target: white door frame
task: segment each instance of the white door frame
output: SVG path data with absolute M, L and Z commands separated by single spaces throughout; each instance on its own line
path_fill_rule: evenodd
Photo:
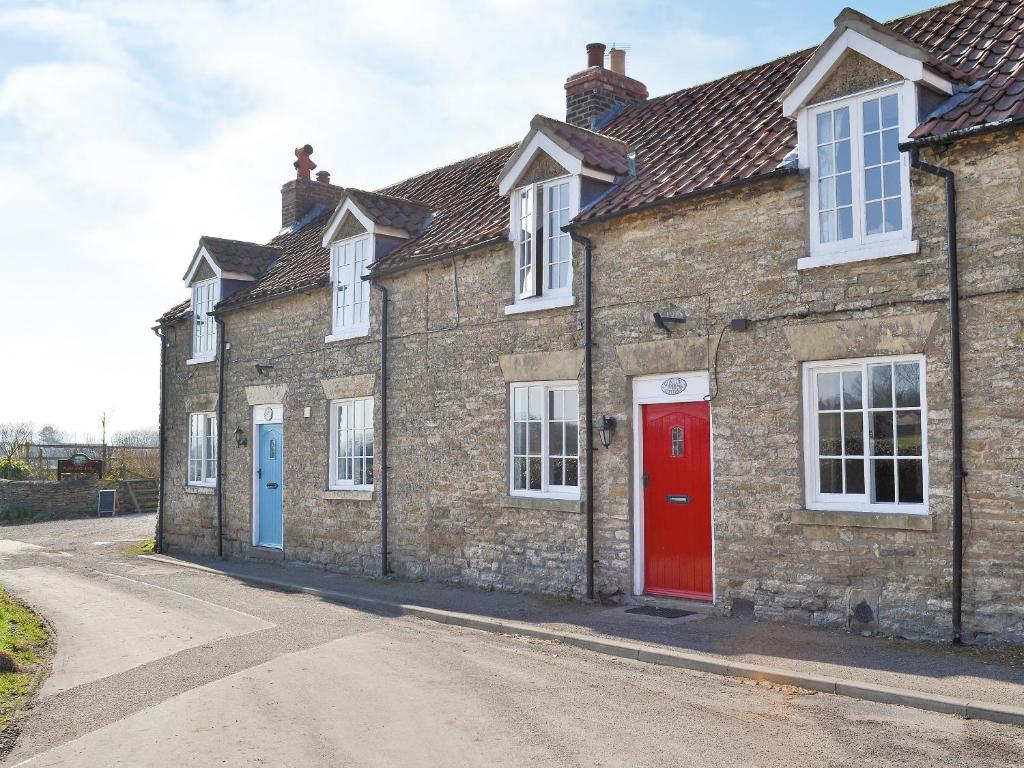
M 633 377 L 632 383 L 633 461 L 634 508 L 633 513 L 633 595 L 638 596 L 644 595 L 644 491 L 642 482 L 643 468 L 643 422 L 641 405 L 705 401 L 710 389 L 707 372 L 690 373 L 660 374 Z M 709 407 L 709 455 L 711 475 L 712 605 L 717 600 L 717 584 L 715 538 L 714 456 L 712 420 L 713 415 Z
M 283 404 L 262 404 L 252 406 L 252 427 L 250 433 L 252 437 L 252 493 L 251 538 L 253 546 L 258 546 L 259 514 L 259 442 L 258 426 L 262 424 L 283 424 Z M 282 464 L 282 486 L 284 483 L 284 442 L 282 434 L 281 458 Z M 282 539 L 281 548 L 283 551 L 284 537 L 283 515 L 284 509 L 282 493 Z

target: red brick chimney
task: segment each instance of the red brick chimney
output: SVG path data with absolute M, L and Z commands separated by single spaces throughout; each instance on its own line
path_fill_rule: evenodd
M 604 68 L 605 45 L 600 43 L 587 44 L 587 68 L 570 76 L 566 82 L 566 122 L 579 127 L 594 129 L 602 118 L 615 108 L 645 101 L 648 97 L 648 91 L 645 85 L 625 74 L 625 51 L 613 47 L 610 53 L 611 69 Z
M 321 204 L 331 209 L 335 207 L 344 193 L 344 188 L 330 184 L 330 174 L 324 170 L 316 173 L 316 181 L 310 180 L 310 172 L 317 167 L 310 157 L 314 150 L 310 144 L 295 149 L 296 160 L 293 164 L 296 170 L 296 177 L 282 186 L 282 227 L 289 227 L 301 220 L 317 205 Z

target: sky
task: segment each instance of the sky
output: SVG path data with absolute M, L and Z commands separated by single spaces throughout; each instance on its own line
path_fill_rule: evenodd
M 644 82 L 653 96 L 671 92 L 820 43 L 845 2 L 744 0 L 631 2 L 627 0 L 448 0 L 167 2 L 27 2 L 0 0 L 0 420 L 55 424 L 78 438 L 98 434 L 100 413 L 108 412 L 114 431 L 157 425 L 160 345 L 151 328 L 160 313 L 189 297 L 182 278 L 202 234 L 263 242 L 276 234 L 280 223 L 280 186 L 294 176 L 294 147 L 310 142 L 319 170 L 330 170 L 334 184 L 371 189 L 522 138 L 534 113 L 564 118 L 564 78 L 585 67 L 585 43 L 599 41 L 627 48 L 627 73 Z M 856 8 L 880 21 L 924 9 L 930 0 L 863 0 Z

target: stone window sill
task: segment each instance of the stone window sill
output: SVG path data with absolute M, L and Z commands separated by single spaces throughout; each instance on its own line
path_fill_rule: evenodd
M 855 527 L 925 531 L 934 531 L 934 517 L 928 514 L 910 514 L 830 511 L 799 509 L 792 512 L 792 523 L 804 525 L 818 525 L 842 527 Z
M 369 334 L 369 325 L 361 325 L 357 326 L 341 328 L 325 337 L 325 343 L 329 343 L 367 337 Z
M 504 310 L 506 315 L 512 315 L 557 308 L 571 307 L 575 305 L 575 297 L 571 295 L 562 295 L 564 296 L 543 297 L 524 299 L 513 304 L 506 306 Z
M 215 495 L 215 487 L 205 486 L 185 485 L 185 494 L 206 495 Z
M 186 365 L 196 365 L 208 363 L 211 363 L 215 361 L 215 356 L 203 356 L 205 357 L 191 358 L 186 361 Z
M 910 241 L 900 239 L 880 243 L 857 246 L 852 246 L 847 249 L 835 249 L 799 258 L 797 262 L 797 270 L 802 270 L 825 266 L 829 266 L 878 259 L 919 254 L 919 241 L 914 240 Z
M 500 502 L 500 506 L 504 508 L 511 508 L 572 513 L 583 513 L 583 503 L 579 500 L 525 496 L 505 495 Z
M 374 499 L 374 493 L 372 490 L 360 489 L 339 489 L 335 490 L 329 489 L 323 492 L 323 499 L 328 500 L 370 501 Z

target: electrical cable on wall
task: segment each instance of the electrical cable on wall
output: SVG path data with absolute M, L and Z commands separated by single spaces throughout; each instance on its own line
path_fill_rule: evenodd
M 712 370 L 712 375 L 714 387 L 714 391 L 703 396 L 703 400 L 709 402 L 713 401 L 719 395 L 718 368 L 718 357 L 721 344 L 724 334 L 729 327 L 726 323 L 722 328 L 717 342 L 713 359 Z

